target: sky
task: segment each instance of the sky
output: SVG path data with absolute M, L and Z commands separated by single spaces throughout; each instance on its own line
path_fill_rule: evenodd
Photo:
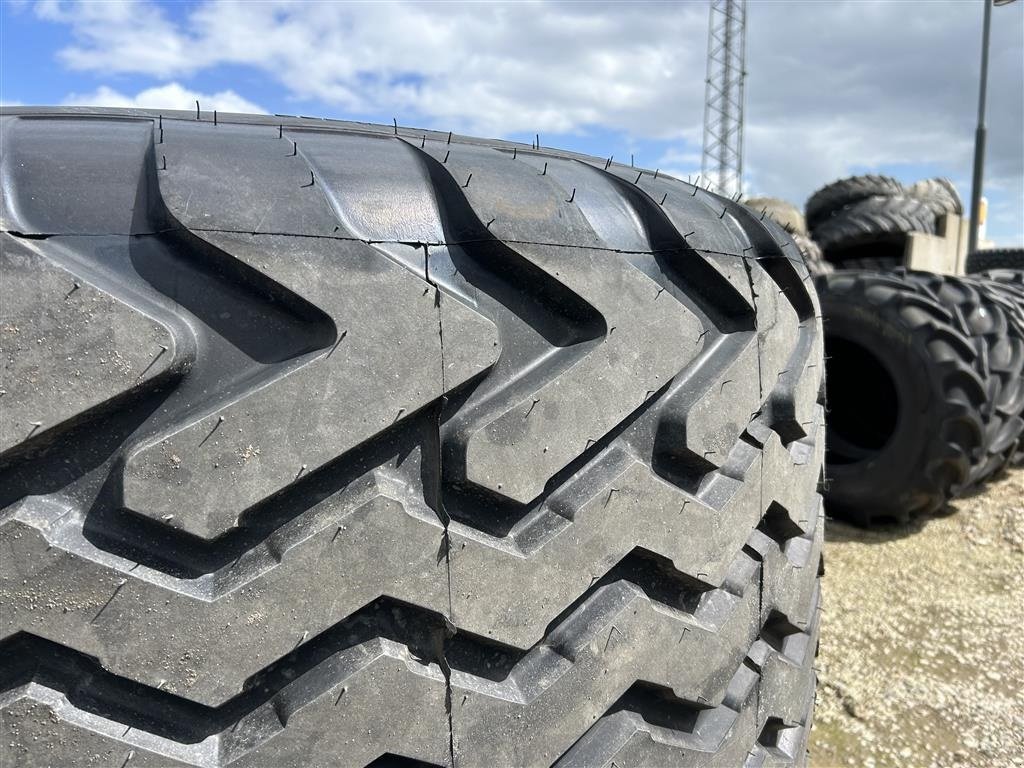
M 89 105 L 192 109 L 197 98 L 205 110 L 296 114 L 389 123 L 529 142 L 539 133 L 542 145 L 621 159 L 684 178 L 700 172 L 709 2 L 364 2 L 76 2 L 0 0 L 0 103 L 11 105 Z M 815 189 L 841 176 L 867 172 L 888 173 L 907 183 L 929 176 L 949 176 L 968 200 L 977 106 L 983 0 L 748 0 L 744 192 L 773 195 L 802 203 Z M 988 237 L 1004 247 L 1024 244 L 1024 1 L 993 8 L 985 194 L 989 201 Z

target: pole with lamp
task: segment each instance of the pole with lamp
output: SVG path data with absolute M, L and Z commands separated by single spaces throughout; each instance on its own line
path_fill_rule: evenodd
M 990 43 L 991 10 L 993 5 L 997 6 L 1008 5 L 1015 0 L 983 0 L 984 9 L 978 115 L 976 132 L 971 197 L 969 237 L 968 238 L 968 254 L 977 250 L 979 224 L 983 179 L 986 136 L 987 132 L 985 122 L 989 49 Z

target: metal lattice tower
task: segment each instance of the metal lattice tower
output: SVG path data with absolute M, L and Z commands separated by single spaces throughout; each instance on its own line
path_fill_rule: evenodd
M 702 164 L 702 176 L 713 184 L 723 194 L 733 195 L 742 192 L 742 153 L 745 56 L 746 0 L 711 0 L 709 28 Z

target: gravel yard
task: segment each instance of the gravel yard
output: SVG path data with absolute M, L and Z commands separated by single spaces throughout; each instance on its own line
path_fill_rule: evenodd
M 902 526 L 865 531 L 830 519 L 826 529 L 826 589 L 820 649 L 818 700 L 810 747 L 813 766 L 1024 766 L 1024 470 L 1018 469 L 971 497 L 957 500 L 946 515 Z

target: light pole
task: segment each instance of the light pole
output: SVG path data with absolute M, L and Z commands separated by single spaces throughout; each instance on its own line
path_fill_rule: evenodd
M 1006 5 L 1015 0 L 983 0 L 984 10 L 978 115 L 975 139 L 975 146 L 972 181 L 968 253 L 976 252 L 978 243 L 978 232 L 983 179 L 986 136 L 986 127 L 985 123 L 988 67 L 990 40 L 991 11 L 993 5 Z

